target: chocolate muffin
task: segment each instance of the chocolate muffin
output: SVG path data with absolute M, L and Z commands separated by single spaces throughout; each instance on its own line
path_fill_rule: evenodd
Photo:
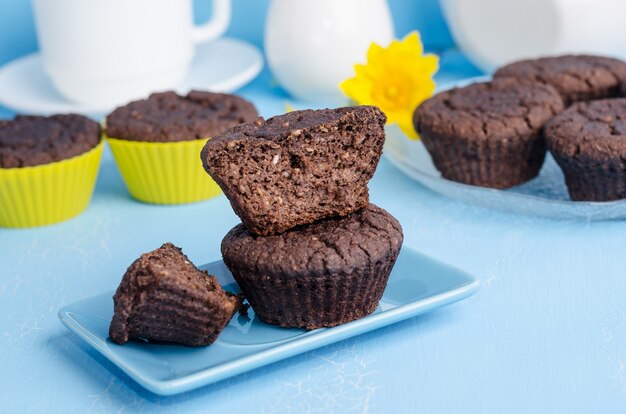
M 550 86 L 532 82 L 521 82 L 511 79 L 502 79 L 491 82 L 477 83 L 461 88 L 456 88 L 437 94 L 420 105 L 414 113 L 414 125 L 437 168 L 444 178 L 471 185 L 496 188 L 509 188 L 534 178 L 538 173 L 544 161 L 546 146 L 542 133 L 545 123 L 556 114 L 563 110 L 563 103 L 558 93 Z
M 396 219 L 382 209 L 371 204 L 366 207 L 344 218 L 329 218 L 273 236 L 261 237 L 254 235 L 241 224 L 233 228 L 224 238 L 221 247 L 224 260 L 256 314 L 263 321 L 285 327 L 302 327 L 308 329 L 334 326 L 367 316 L 375 310 L 386 286 L 389 275 L 399 253 L 403 238 L 401 226 Z
M 626 198 L 626 99 L 607 99 L 575 104 L 549 122 L 544 133 L 550 150 L 563 171 L 571 200 L 606 201 Z
M 132 102 L 116 109 L 106 117 L 106 130 L 107 136 L 119 139 L 137 141 L 160 142 L 172 142 L 210 138 L 238 124 L 256 119 L 258 115 L 254 105 L 238 96 L 227 94 L 196 91 L 192 91 L 185 96 L 180 96 L 172 91 L 152 94 L 149 98 Z
M 248 229 L 258 235 L 277 234 L 299 225 L 307 224 L 326 217 L 335 216 L 345 216 L 369 204 L 367 184 L 376 169 L 382 150 L 385 138 L 384 126 L 387 118 L 376 106 L 358 106 L 334 109 L 295 111 L 266 120 L 259 118 L 255 122 L 242 124 L 210 140 L 203 149 L 201 156 L 205 169 L 223 190 L 234 210 Z
M 561 95 L 566 105 L 579 101 L 586 101 L 621 96 L 620 83 L 626 79 L 626 62 L 616 59 L 597 56 L 581 55 L 567 55 L 556 57 L 548 57 L 536 59 L 519 61 L 502 67 L 495 72 L 494 78 L 512 77 L 516 79 L 536 81 L 553 86 Z
M 189 346 L 201 346 L 213 343 L 234 314 L 241 307 L 242 297 L 223 291 L 215 277 L 196 268 L 180 249 L 170 243 L 166 243 L 158 249 L 143 255 L 128 268 L 114 296 L 114 314 L 109 331 L 110 339 L 119 344 L 124 344 L 131 338 L 180 343 Z
M 16 168 L 41 165 L 64 160 L 80 155 L 96 147 L 101 141 L 100 127 L 98 123 L 80 115 L 67 114 L 47 117 L 39 116 L 18 116 L 11 120 L 0 120 L 0 168 Z

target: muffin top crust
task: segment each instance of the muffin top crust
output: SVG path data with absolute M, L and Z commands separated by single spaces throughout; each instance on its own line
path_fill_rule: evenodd
M 418 133 L 423 134 L 467 137 L 478 140 L 503 139 L 536 135 L 550 118 L 563 110 L 563 102 L 556 90 L 549 86 L 534 82 L 521 82 L 511 79 L 503 79 L 490 82 L 475 83 L 464 87 L 451 89 L 435 95 L 421 104 L 414 113 L 414 125 Z
M 72 114 L 45 116 L 18 116 L 11 120 L 0 120 L 0 168 L 16 168 L 41 165 L 68 159 L 84 153 L 97 146 L 101 139 L 100 127 L 98 123 L 83 116 Z
M 497 70 L 494 74 L 494 78 L 512 77 L 518 79 L 532 80 L 553 86 L 561 95 L 567 105 L 574 102 L 621 96 L 620 85 L 626 78 L 626 62 L 611 58 L 586 55 L 565 55 L 563 56 L 524 60 L 512 63 Z
M 576 103 L 550 121 L 546 126 L 545 135 L 548 145 L 552 151 L 564 156 L 580 160 L 585 159 L 592 159 L 598 162 L 608 158 L 619 158 L 626 164 L 626 98 L 618 98 Z
M 368 205 L 369 199 L 367 184 L 374 173 L 383 149 L 386 117 L 379 108 L 372 106 L 356 106 L 343 108 L 294 111 L 265 120 L 260 118 L 253 122 L 239 125 L 208 141 L 201 152 L 202 161 L 205 169 L 222 189 L 234 210 L 248 229 L 259 235 L 274 234 L 333 215 L 344 216 Z
M 185 96 L 178 95 L 173 91 L 152 94 L 146 99 L 135 101 L 114 110 L 106 119 L 106 135 L 113 138 L 136 141 L 153 142 L 173 142 L 209 138 L 221 133 L 241 123 L 255 120 L 259 116 L 253 104 L 235 95 L 198 91 L 191 91 Z

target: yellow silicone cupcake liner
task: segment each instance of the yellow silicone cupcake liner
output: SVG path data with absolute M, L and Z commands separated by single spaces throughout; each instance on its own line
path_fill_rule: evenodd
M 112 138 L 107 138 L 113 154 L 130 194 L 135 198 L 143 202 L 158 204 L 178 204 L 195 202 L 208 199 L 221 193 L 221 189 L 204 171 L 200 158 L 200 153 L 208 139 L 161 143 L 132 141 Z
M 103 146 L 102 142 L 94 148 L 78 156 L 64 160 L 47 164 L 29 167 L 4 169 L 0 167 L 0 227 L 24 228 L 54 224 L 76 216 L 86 209 L 93 193 L 99 167 Z

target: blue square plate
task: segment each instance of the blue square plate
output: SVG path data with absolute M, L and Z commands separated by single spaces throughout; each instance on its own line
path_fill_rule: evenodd
M 286 329 L 267 324 L 255 319 L 251 310 L 248 317 L 236 315 L 213 345 L 201 348 L 191 348 L 183 346 L 134 342 L 119 346 L 108 339 L 108 330 L 113 311 L 112 292 L 85 299 L 59 310 L 59 318 L 66 327 L 81 337 L 141 385 L 156 394 L 171 395 L 191 390 L 292 356 L 397 322 L 460 300 L 476 292 L 479 283 L 474 277 L 407 248 L 403 248 L 393 270 L 379 307 L 372 315 L 340 326 L 309 331 L 298 329 Z M 238 291 L 238 287 L 221 260 L 202 267 L 215 276 L 227 290 Z

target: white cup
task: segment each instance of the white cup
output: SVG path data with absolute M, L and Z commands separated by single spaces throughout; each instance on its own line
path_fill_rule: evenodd
M 33 0 L 35 18 L 39 45 L 44 67 L 58 91 L 66 98 L 77 103 L 115 106 L 143 96 L 155 91 L 174 88 L 182 81 L 188 70 L 193 57 L 195 44 L 217 38 L 225 32 L 230 20 L 230 0 L 213 0 L 213 16 L 210 21 L 199 26 L 194 26 L 192 0 Z
M 622 0 L 440 0 L 446 18 L 456 42 L 470 60 L 485 71 L 490 72 L 500 66 L 520 59 L 571 53 L 587 53 L 626 58 L 626 48 L 624 24 L 626 13 L 626 1 Z

